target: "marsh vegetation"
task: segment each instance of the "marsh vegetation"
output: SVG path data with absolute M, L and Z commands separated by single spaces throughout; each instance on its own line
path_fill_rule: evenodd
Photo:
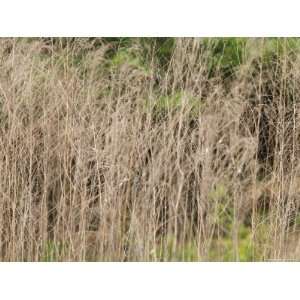
M 17 39 L 2 38 L 0 42 L 0 260 L 5 261 L 255 261 L 300 259 L 300 139 L 300 39 L 268 38 L 264 39 L 236 38 L 24 38 Z

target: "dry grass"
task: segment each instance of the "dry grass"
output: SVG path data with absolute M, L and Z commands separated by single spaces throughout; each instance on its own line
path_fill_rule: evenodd
M 300 57 L 296 56 L 293 60 L 286 54 L 274 61 L 271 67 L 265 69 L 260 59 L 262 40 L 250 40 L 249 44 L 256 43 L 250 57 L 237 68 L 235 77 L 228 83 L 218 74 L 211 76 L 208 70 L 208 62 L 211 56 L 210 48 L 201 52 L 201 39 L 177 39 L 175 50 L 165 72 L 158 76 L 159 68 L 153 56 L 149 57 L 146 69 L 129 62 L 109 66 L 107 51 L 111 48 L 106 44 L 93 46 L 93 41 L 81 39 L 52 44 L 44 40 L 0 39 L 0 46 L 0 228 L 0 260 L 5 261 L 74 261 L 97 260 L 103 261 L 238 260 L 300 259 L 299 235 L 300 173 L 299 133 Z

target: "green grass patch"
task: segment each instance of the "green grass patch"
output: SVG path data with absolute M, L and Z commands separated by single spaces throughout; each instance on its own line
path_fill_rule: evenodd
M 152 253 L 152 258 L 159 261 L 179 261 L 190 262 L 197 261 L 199 260 L 198 253 L 197 245 L 195 240 L 187 241 L 183 243 L 176 243 L 176 239 L 172 236 L 168 236 L 165 242 L 161 243 L 156 249 L 155 253 Z
M 145 105 L 145 111 L 153 113 L 154 119 L 158 120 L 163 118 L 171 114 L 178 112 L 182 110 L 186 113 L 189 119 L 193 119 L 197 118 L 199 114 L 204 110 L 205 106 L 205 102 L 198 98 L 190 96 L 188 94 L 181 92 L 177 92 L 171 95 L 158 96 L 157 99 L 153 100 L 147 99 Z
M 46 262 L 54 262 L 61 261 L 64 256 L 66 255 L 68 248 L 68 246 L 67 245 L 60 242 L 48 241 L 47 241 L 44 246 L 43 248 L 41 257 L 41 261 Z

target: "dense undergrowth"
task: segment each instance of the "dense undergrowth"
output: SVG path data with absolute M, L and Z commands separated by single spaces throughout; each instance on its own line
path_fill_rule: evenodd
M 299 126 L 300 40 L 295 38 L 89 38 L 0 39 L 0 260 L 5 261 L 255 261 L 300 259 L 300 201 Z

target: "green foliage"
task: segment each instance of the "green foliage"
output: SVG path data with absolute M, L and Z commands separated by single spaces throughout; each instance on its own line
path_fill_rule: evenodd
M 244 224 L 236 224 L 235 219 L 236 217 L 234 213 L 233 200 L 229 188 L 224 181 L 216 184 L 209 194 L 209 200 L 215 202 L 215 214 L 214 221 L 218 229 L 218 235 L 215 234 L 209 254 L 209 260 L 218 261 L 218 260 L 231 261 L 236 260 L 236 254 L 240 261 L 254 261 L 263 259 L 262 258 L 261 246 L 259 252 L 257 247 L 254 247 L 253 233 L 251 227 Z M 266 231 L 264 229 L 265 227 L 260 226 L 256 235 L 257 243 L 265 242 Z M 234 241 L 234 234 L 235 226 L 238 226 L 237 239 L 237 250 Z
M 134 56 L 133 54 L 128 51 L 124 49 L 122 49 L 118 51 L 112 59 L 111 62 L 112 66 L 117 67 L 127 64 L 127 65 L 138 66 L 139 66 L 140 62 L 138 57 Z
M 139 55 L 133 51 L 130 51 L 130 49 L 120 49 L 120 50 L 116 52 L 116 53 L 111 60 L 110 63 L 111 68 L 120 68 L 123 66 L 131 67 L 139 70 L 146 74 L 144 75 L 150 74 L 150 72 L 148 66 L 144 63 Z
M 295 218 L 295 225 L 300 228 L 300 214 L 299 212 Z
M 212 243 L 212 246 L 209 253 L 209 260 L 214 261 L 220 261 L 218 260 L 227 261 L 235 261 L 236 257 L 234 240 L 231 235 L 226 235 L 214 240 Z M 253 242 L 251 229 L 243 225 L 240 225 L 238 231 L 238 246 L 237 253 L 240 261 L 242 262 L 251 261 L 255 261 L 260 259 L 260 254 L 256 252 Z
M 183 243 L 177 244 L 176 242 L 176 238 L 172 236 L 168 236 L 166 240 L 167 240 L 167 243 L 162 244 L 157 248 L 155 253 L 152 253 L 153 258 L 159 261 L 182 261 L 186 262 L 199 261 L 198 252 L 196 241 L 190 241 Z
M 216 184 L 210 192 L 209 194 L 209 198 L 216 201 L 221 202 L 225 199 L 227 199 L 229 194 L 229 190 L 225 183 L 221 182 L 217 184 Z
M 47 241 L 43 248 L 42 254 L 41 261 L 46 262 L 52 262 L 59 261 L 65 254 L 66 256 L 67 248 L 68 248 L 65 244 L 57 242 L 49 241 Z
M 130 46 L 132 43 L 133 38 L 125 37 L 108 37 L 106 38 L 102 38 L 103 42 L 112 44 L 114 47 L 118 48 L 122 48 Z
M 298 38 L 268 38 L 263 40 L 262 49 L 262 61 L 265 66 L 269 68 L 273 66 L 276 61 L 284 58 L 284 56 L 289 56 L 289 58 L 293 58 L 298 52 L 299 55 L 300 45 L 300 39 Z
M 203 40 L 204 51 L 209 51 L 208 68 L 210 77 L 220 74 L 224 79 L 233 75 L 235 71 L 235 68 L 242 64 L 245 59 L 245 48 L 247 40 L 246 38 L 208 38 Z
M 234 213 L 232 201 L 229 189 L 224 182 L 219 182 L 221 183 L 216 184 L 210 192 L 208 196 L 209 200 L 215 204 L 215 215 L 214 217 L 215 223 L 221 230 L 223 234 L 230 234 L 234 220 Z
M 183 94 L 180 92 L 176 92 L 176 93 L 170 96 L 162 96 L 157 99 L 153 105 L 153 109 L 157 111 L 159 113 L 163 113 L 168 112 L 179 109 L 182 105 L 182 98 Z
M 209 77 L 221 75 L 224 80 L 232 77 L 235 73 L 236 68 L 246 62 L 251 53 L 259 51 L 258 55 L 261 57 L 261 62 L 268 68 L 276 66 L 275 62 L 287 56 L 292 57 L 299 53 L 300 47 L 300 38 L 267 38 L 262 40 L 260 39 L 238 38 L 207 38 L 203 40 L 203 45 L 204 51 L 208 51 L 209 55 L 208 62 Z
M 239 261 L 243 262 L 256 261 L 260 261 L 264 258 L 263 254 L 266 247 L 265 243 L 267 242 L 266 237 L 268 231 L 266 226 L 260 226 L 256 233 L 256 238 L 254 243 L 253 233 L 250 227 L 241 224 L 238 229 L 238 241 L 237 254 L 236 252 L 234 240 L 231 233 L 213 239 L 208 254 L 208 261 L 236 261 L 236 254 L 238 255 Z M 184 243 L 176 244 L 176 239 L 170 235 L 167 239 L 167 243 L 161 244 L 151 256 L 154 259 L 160 261 L 200 261 L 201 259 L 198 254 L 198 249 L 196 241 L 192 240 Z
M 107 57 L 113 60 L 118 62 L 119 60 L 123 61 L 124 56 L 129 56 L 129 60 L 131 61 L 135 60 L 135 65 L 138 61 L 139 66 L 143 65 L 144 66 L 148 65 L 153 59 L 162 70 L 167 66 L 170 61 L 175 45 L 175 38 L 152 37 L 154 38 L 103 38 L 104 43 L 109 43 L 111 47 L 110 51 L 107 52 L 108 56 Z M 123 58 L 119 58 L 122 56 Z
M 161 96 L 157 98 L 157 99 L 153 101 L 149 100 L 146 101 L 146 110 L 151 112 L 156 120 L 162 119 L 168 115 L 180 111 L 178 110 L 184 109 L 189 116 L 190 119 L 197 118 L 198 114 L 205 108 L 205 103 L 199 99 L 182 92 L 175 92 L 174 94 L 170 95 Z
M 165 68 L 169 63 L 171 59 L 175 46 L 175 38 L 159 37 L 157 38 L 141 38 L 140 41 L 141 45 L 144 50 L 144 54 L 147 55 L 147 54 L 154 55 L 158 63 L 158 64 L 161 68 Z

